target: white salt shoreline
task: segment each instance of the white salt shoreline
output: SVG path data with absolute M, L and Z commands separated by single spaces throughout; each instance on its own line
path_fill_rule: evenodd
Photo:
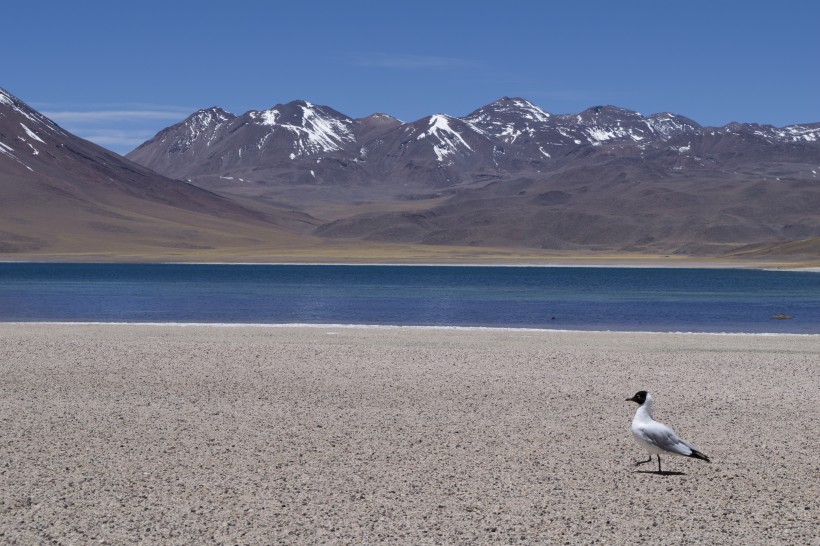
M 385 325 L 330 323 L 221 323 L 199 322 L 116 322 L 94 321 L 10 321 L 0 323 L 0 325 L 22 325 L 97 326 L 126 326 L 175 327 L 186 328 L 195 327 L 218 328 L 304 328 L 325 329 L 329 328 L 348 329 L 394 329 L 417 330 L 514 332 L 563 333 L 580 333 L 622 335 L 693 335 L 716 336 L 777 336 L 820 337 L 820 333 L 756 332 L 712 332 L 690 331 L 632 331 L 610 330 L 586 330 L 510 327 L 458 326 L 426 325 Z

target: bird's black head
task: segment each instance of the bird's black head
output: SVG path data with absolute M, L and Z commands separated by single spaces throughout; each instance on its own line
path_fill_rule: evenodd
M 639 391 L 631 398 L 626 399 L 626 401 L 632 401 L 637 403 L 641 405 L 645 402 L 648 394 L 647 391 Z

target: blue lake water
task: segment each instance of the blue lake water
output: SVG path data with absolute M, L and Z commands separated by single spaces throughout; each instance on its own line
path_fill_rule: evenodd
M 85 264 L 0 263 L 0 321 L 268 323 L 472 326 L 592 330 L 722 332 L 820 333 L 820 273 L 722 269 L 420 266 Z M 791 320 L 773 320 L 775 313 L 789 314 Z

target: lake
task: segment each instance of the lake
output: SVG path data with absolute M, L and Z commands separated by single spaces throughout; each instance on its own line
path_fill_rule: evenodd
M 257 265 L 0 263 L 0 322 L 127 322 L 404 325 L 467 326 L 583 330 L 783 333 L 820 333 L 820 273 L 804 272 L 721 269 L 437 266 Z M 786 321 L 771 318 L 778 312 L 793 317 Z

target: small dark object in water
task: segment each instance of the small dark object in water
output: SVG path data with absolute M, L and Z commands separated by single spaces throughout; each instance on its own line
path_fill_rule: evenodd
M 771 318 L 773 319 L 784 320 L 791 319 L 792 317 L 786 314 L 782 313 L 776 313 L 778 314 L 774 314 Z

